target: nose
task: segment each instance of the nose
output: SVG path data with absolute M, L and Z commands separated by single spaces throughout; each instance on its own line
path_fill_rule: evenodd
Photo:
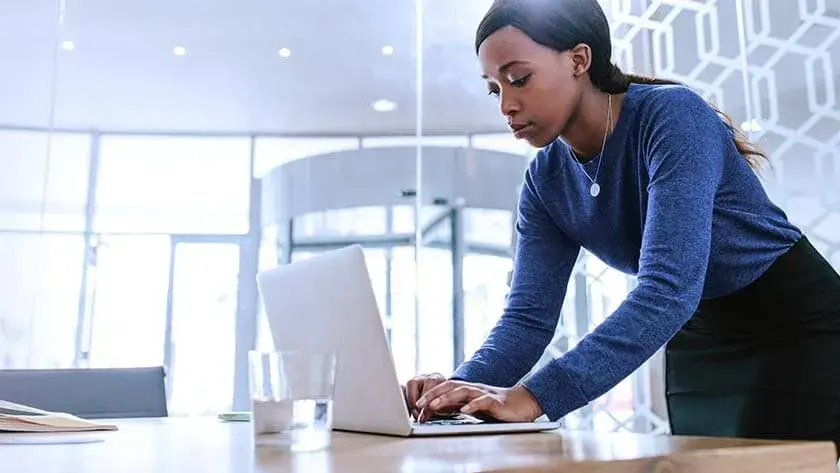
M 499 102 L 500 100 L 500 110 L 502 114 L 506 119 L 511 120 L 521 109 L 521 105 L 517 99 L 516 101 L 514 94 L 506 93 L 500 93 Z

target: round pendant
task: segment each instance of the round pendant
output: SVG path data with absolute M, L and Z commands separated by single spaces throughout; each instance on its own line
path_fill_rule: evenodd
M 600 187 L 598 183 L 593 183 L 590 188 L 590 193 L 592 197 L 597 197 L 600 193 Z

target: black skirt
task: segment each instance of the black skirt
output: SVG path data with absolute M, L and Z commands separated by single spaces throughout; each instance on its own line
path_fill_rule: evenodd
M 840 449 L 840 276 L 804 237 L 749 286 L 729 295 L 701 302 L 695 315 L 666 346 L 666 397 L 672 434 L 795 440 L 831 440 Z

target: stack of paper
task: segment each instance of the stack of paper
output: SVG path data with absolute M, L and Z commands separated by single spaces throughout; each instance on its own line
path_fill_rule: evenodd
M 90 421 L 66 413 L 55 413 L 4 401 L 0 401 L 0 409 L 7 411 L 13 411 L 25 413 L 20 415 L 14 414 L 0 414 L 0 432 L 77 432 L 100 431 L 110 431 L 117 430 L 117 426 Z

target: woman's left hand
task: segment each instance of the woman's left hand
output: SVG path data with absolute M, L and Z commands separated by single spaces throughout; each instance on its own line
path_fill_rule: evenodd
M 518 385 L 511 388 L 501 388 L 453 380 L 449 380 L 438 385 L 423 394 L 416 405 L 422 410 L 417 421 L 424 422 L 437 413 L 445 413 L 460 412 L 466 414 L 481 416 L 488 416 L 503 422 L 532 422 L 543 413 L 534 396 L 524 386 Z

